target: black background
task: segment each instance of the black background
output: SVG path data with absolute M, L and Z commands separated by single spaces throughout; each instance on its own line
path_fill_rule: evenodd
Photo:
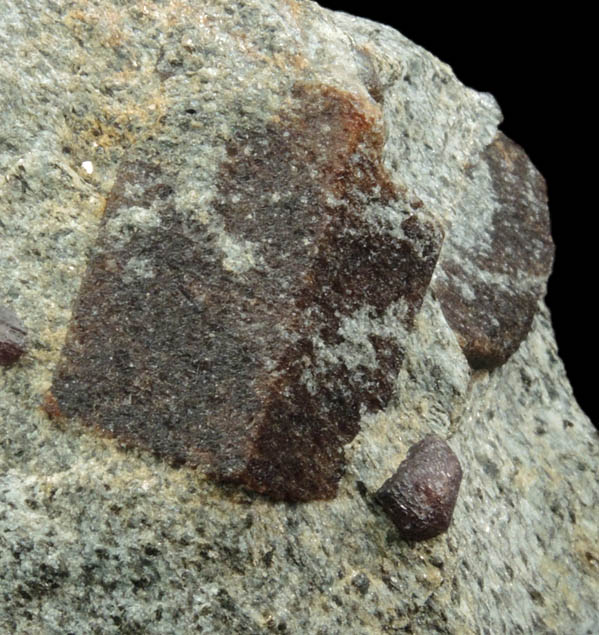
M 558 9 L 543 8 L 534 13 L 523 3 L 516 7 L 491 4 L 481 5 L 479 10 L 456 9 L 453 2 L 446 8 L 437 8 L 426 2 L 415 6 L 404 3 L 375 2 L 359 4 L 323 1 L 320 6 L 350 13 L 392 26 L 451 66 L 458 78 L 467 86 L 493 94 L 505 115 L 501 130 L 522 146 L 548 183 L 553 238 L 556 244 L 556 259 L 549 283 L 547 302 L 551 312 L 560 354 L 579 404 L 599 428 L 599 388 L 595 386 L 597 347 L 594 331 L 594 298 L 598 289 L 594 220 L 596 203 L 591 203 L 591 193 L 599 181 L 594 168 L 596 164 L 596 71 L 590 65 L 596 56 L 589 14 L 562 6 Z

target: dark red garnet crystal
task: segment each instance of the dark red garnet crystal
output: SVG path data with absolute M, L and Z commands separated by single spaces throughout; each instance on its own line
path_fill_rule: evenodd
M 375 495 L 386 513 L 395 524 L 402 538 L 417 541 L 432 538 L 446 531 L 450 524 L 462 477 L 462 470 L 457 457 L 445 441 L 436 435 L 430 434 L 409 449 L 407 458 L 402 462 L 393 476 L 387 480 Z

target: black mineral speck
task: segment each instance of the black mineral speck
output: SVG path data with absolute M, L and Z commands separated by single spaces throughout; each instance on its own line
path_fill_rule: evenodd
M 8 366 L 16 362 L 25 351 L 25 344 L 26 330 L 18 316 L 10 309 L 0 303 L 0 365 Z
M 363 596 L 368 592 L 370 584 L 370 580 L 364 573 L 359 573 L 354 576 L 352 580 L 352 584 L 360 593 Z
M 446 531 L 450 524 L 462 477 L 462 470 L 456 455 L 442 438 L 431 434 L 410 448 L 407 457 L 400 465 L 394 475 L 383 484 L 376 494 L 377 499 L 396 526 L 402 538 L 416 541 L 429 539 Z

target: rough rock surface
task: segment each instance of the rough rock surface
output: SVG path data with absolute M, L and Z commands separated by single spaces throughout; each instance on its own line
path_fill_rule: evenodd
M 592 633 L 596 625 L 599 566 L 597 434 L 574 401 L 559 358 L 542 296 L 552 257 L 542 180 L 518 147 L 496 130 L 501 117 L 494 100 L 461 86 L 448 67 L 388 27 L 325 11 L 309 1 L 189 2 L 42 2 L 3 2 L 0 35 L 0 300 L 21 315 L 29 335 L 28 354 L 0 375 L 0 629 L 7 632 L 177 633 L 201 631 L 231 633 L 513 632 Z M 372 496 L 415 442 L 429 432 L 449 438 L 465 472 L 449 533 L 418 545 L 401 541 Z M 205 470 L 283 498 L 325 498 L 300 504 L 279 501 L 206 477 Z M 207 408 L 220 423 L 199 438 L 184 411 L 201 423 Z M 269 415 L 288 422 L 290 406 L 301 435 L 268 424 Z M 221 353 L 238 350 L 242 334 L 247 357 Z M 301 401 L 314 416 L 301 420 Z M 319 392 L 333 385 L 339 398 Z

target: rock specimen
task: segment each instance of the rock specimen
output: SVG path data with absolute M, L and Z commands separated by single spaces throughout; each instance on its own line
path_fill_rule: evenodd
M 16 362 L 25 351 L 25 343 L 26 331 L 24 326 L 16 314 L 9 308 L 0 304 L 0 365 L 8 366 Z
M 462 470 L 458 459 L 447 443 L 441 437 L 431 434 L 409 448 L 407 457 L 399 466 L 396 472 L 381 486 L 376 495 L 384 510 L 394 523 L 401 537 L 406 539 L 419 541 L 432 538 L 446 531 L 449 527 L 457 498 L 462 477 Z
M 573 400 L 542 299 L 552 254 L 541 178 L 518 148 L 497 130 L 502 115 L 491 97 L 465 88 L 447 66 L 390 28 L 322 9 L 308 0 L 21 1 L 3 0 L 0 25 L 0 295 L 27 318 L 28 360 L 0 374 L 0 632 L 13 633 L 414 633 L 583 633 L 597 630 L 599 451 L 595 430 Z M 448 533 L 426 543 L 400 540 L 371 495 L 396 468 L 398 456 L 429 432 L 447 439 L 467 470 Z

